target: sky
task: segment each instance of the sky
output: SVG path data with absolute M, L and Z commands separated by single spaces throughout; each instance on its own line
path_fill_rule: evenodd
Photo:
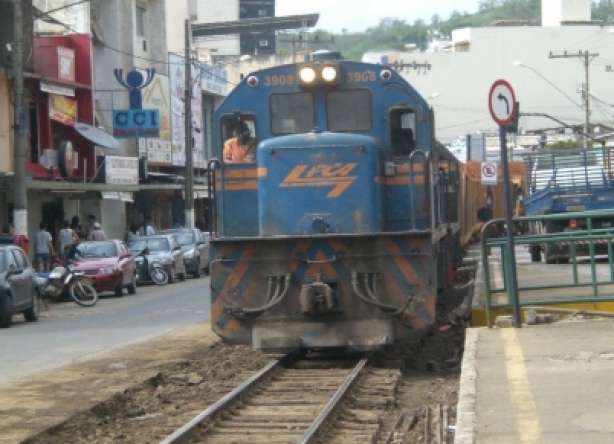
M 430 24 L 432 15 L 437 14 L 443 19 L 447 19 L 453 11 L 473 13 L 477 11 L 479 0 L 303 0 L 276 0 L 276 16 L 282 16 L 315 13 L 321 13 L 315 29 L 322 29 L 336 33 L 340 33 L 345 28 L 349 32 L 362 32 L 368 28 L 377 26 L 383 18 L 396 18 L 411 23 L 419 18 Z

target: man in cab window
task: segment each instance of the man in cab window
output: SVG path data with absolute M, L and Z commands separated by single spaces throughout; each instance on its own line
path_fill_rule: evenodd
M 236 135 L 225 142 L 223 152 L 223 158 L 226 163 L 247 163 L 255 161 L 256 149 L 256 140 L 252 137 L 250 128 L 246 123 L 241 121 L 238 126 L 236 131 Z

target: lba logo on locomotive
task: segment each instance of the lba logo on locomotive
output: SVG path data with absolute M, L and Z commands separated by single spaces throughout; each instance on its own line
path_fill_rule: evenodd
M 335 198 L 340 196 L 358 178 L 349 174 L 354 170 L 357 165 L 356 163 L 348 163 L 346 164 L 338 163 L 331 165 L 327 165 L 323 164 L 311 166 L 307 165 L 299 165 L 295 167 L 281 183 L 279 187 L 316 187 L 333 186 L 333 188 L 327 196 L 329 198 Z

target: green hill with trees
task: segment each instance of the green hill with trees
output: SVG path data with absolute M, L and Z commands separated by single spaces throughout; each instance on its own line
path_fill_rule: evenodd
M 429 38 L 436 33 L 449 36 L 453 30 L 461 28 L 490 26 L 499 21 L 524 21 L 530 24 L 538 25 L 541 20 L 541 0 L 476 0 L 479 4 L 478 12 L 473 14 L 454 10 L 446 20 L 435 13 L 428 23 L 420 19 L 412 23 L 392 18 L 385 18 L 376 26 L 359 33 L 333 35 L 323 30 L 316 30 L 303 36 L 300 42 L 295 34 L 280 34 L 278 38 L 278 50 L 282 55 L 306 48 L 340 51 L 347 60 L 360 60 L 365 52 L 383 50 L 403 51 L 406 44 L 416 44 L 423 50 L 427 47 Z M 591 19 L 609 23 L 614 19 L 614 9 L 611 0 L 593 1 Z

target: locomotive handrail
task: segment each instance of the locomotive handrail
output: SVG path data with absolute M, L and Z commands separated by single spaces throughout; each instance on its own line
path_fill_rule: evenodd
M 212 158 L 207 165 L 207 188 L 209 199 L 211 203 L 208 214 L 209 219 L 208 224 L 211 236 L 218 235 L 217 212 L 216 180 L 216 169 L 221 169 L 221 161 L 217 158 Z M 219 200 L 223 203 L 223 197 Z
M 439 197 L 438 195 L 439 203 L 438 220 L 438 224 L 441 224 L 448 220 L 447 216 L 446 205 L 447 200 L 446 191 L 448 187 L 448 180 L 445 174 L 438 170 L 438 183 L 440 186 L 438 187 Z
M 425 175 L 428 168 L 428 157 L 425 152 L 420 150 L 416 150 L 409 154 L 409 162 L 410 166 L 409 171 L 409 180 L 410 200 L 411 212 L 410 210 L 411 225 L 412 229 L 416 228 L 415 220 L 414 191 L 414 175 L 413 166 L 415 158 L 421 155 L 424 159 L 423 163 L 425 167 L 422 174 Z

